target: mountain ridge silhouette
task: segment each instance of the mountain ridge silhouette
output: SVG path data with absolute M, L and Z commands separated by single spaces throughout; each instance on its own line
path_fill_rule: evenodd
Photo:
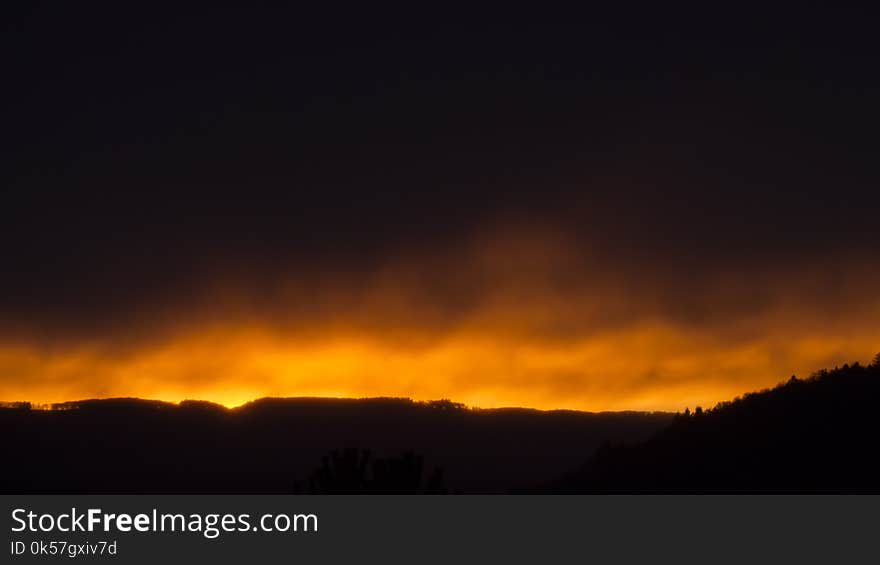
M 549 479 L 580 463 L 587 454 L 607 439 L 634 440 L 646 437 L 670 421 L 672 413 L 545 411 L 521 408 L 470 409 L 451 401 L 418 402 L 403 398 L 341 399 L 296 397 L 260 399 L 233 409 L 198 400 L 173 403 L 128 398 L 84 400 L 57 404 L 54 410 L 31 410 L 26 403 L 0 409 L 0 429 L 13 456 L 0 471 L 0 492 L 66 493 L 294 493 L 298 482 L 307 479 L 330 451 L 348 449 L 371 450 L 376 460 L 389 461 L 408 451 L 423 457 L 426 468 L 441 468 L 450 492 L 503 493 L 516 486 Z

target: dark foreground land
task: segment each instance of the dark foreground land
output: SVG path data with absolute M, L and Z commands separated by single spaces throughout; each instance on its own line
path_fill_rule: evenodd
M 179 405 L 134 399 L 92 400 L 68 403 L 59 410 L 0 409 L 0 428 L 6 456 L 0 476 L 0 491 L 11 493 L 267 493 L 359 491 L 366 485 L 349 476 L 365 464 L 369 476 L 373 465 L 389 462 L 395 467 L 381 485 L 371 484 L 367 488 L 395 491 L 425 490 L 409 485 L 415 461 L 405 452 L 413 452 L 423 471 L 425 483 L 440 470 L 442 489 L 451 492 L 504 492 L 516 487 L 550 480 L 579 465 L 604 441 L 635 442 L 647 438 L 672 420 L 672 413 L 593 413 L 515 409 L 469 410 L 448 402 L 416 403 L 403 399 L 354 400 L 293 398 L 260 400 L 232 410 L 204 402 L 184 402 Z M 321 473 L 322 459 L 337 449 L 337 464 L 328 456 L 328 467 Z M 370 450 L 370 458 L 365 463 L 363 450 Z
M 807 379 L 793 378 L 773 389 L 752 393 L 713 408 L 680 414 L 549 412 L 519 409 L 471 410 L 449 402 L 417 403 L 401 399 L 265 399 L 231 410 L 205 402 L 186 402 L 179 405 L 133 399 L 93 400 L 65 404 L 54 410 L 31 410 L 28 406 L 0 408 L 0 426 L 5 456 L 0 479 L 0 491 L 10 493 L 338 493 L 350 492 L 461 493 L 709 493 L 880 493 L 880 416 L 880 355 L 868 367 L 856 364 L 817 373 Z

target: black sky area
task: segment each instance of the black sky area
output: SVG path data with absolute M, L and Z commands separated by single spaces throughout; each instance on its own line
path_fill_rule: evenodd
M 877 156 L 879 123 L 876 22 L 866 14 L 816 7 L 779 11 L 728 8 L 677 11 L 631 6 L 623 13 L 461 12 L 335 8 L 325 13 L 290 7 L 280 11 L 259 5 L 159 10 L 150 4 L 97 6 L 58 2 L 2 8 L 2 202 L 0 206 L 0 310 L 4 332 L 31 325 L 75 328 L 99 326 L 148 305 L 186 303 L 215 280 L 234 280 L 251 289 L 269 288 L 277 278 L 353 280 L 384 265 L 448 252 L 496 229 L 555 229 L 602 257 L 608 267 L 655 280 L 672 272 L 679 287 L 714 269 L 834 269 L 839 258 L 854 258 L 871 270 L 880 238 Z

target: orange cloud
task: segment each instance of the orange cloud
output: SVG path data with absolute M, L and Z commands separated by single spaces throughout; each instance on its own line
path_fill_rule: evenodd
M 407 346 L 382 340 L 351 337 L 299 342 L 259 330 L 214 330 L 127 353 L 115 353 L 87 346 L 54 352 L 25 348 L 0 349 L 0 372 L 17 377 L 0 380 L 0 398 L 51 402 L 90 397 L 134 396 L 175 401 L 191 398 L 205 399 L 232 406 L 263 396 L 407 396 L 417 399 L 451 398 L 475 406 L 522 406 L 592 410 L 676 410 L 699 404 L 707 406 L 749 390 L 769 386 L 795 371 L 802 375 L 817 367 L 859 359 L 869 359 L 880 335 L 868 336 L 858 340 L 803 336 L 771 337 L 730 346 L 697 332 L 688 333 L 669 327 L 649 325 L 562 342 L 515 340 L 465 333 L 450 335 L 429 344 Z
M 265 296 L 244 281 L 228 281 L 184 304 L 99 332 L 68 333 L 58 340 L 5 330 L 0 338 L 0 400 L 26 400 L 43 403 L 94 397 L 134 396 L 176 401 L 194 397 L 233 406 L 262 396 L 406 396 L 418 399 L 448 398 L 475 406 L 519 406 L 597 410 L 676 410 L 699 404 L 704 406 L 823 367 L 871 358 L 880 348 L 876 273 L 855 263 L 820 275 L 789 265 L 748 269 L 736 264 L 709 272 L 665 273 L 656 267 L 652 272 L 606 262 L 553 233 L 519 231 L 479 240 L 457 252 L 392 262 L 359 279 L 307 279 L 287 272 Z

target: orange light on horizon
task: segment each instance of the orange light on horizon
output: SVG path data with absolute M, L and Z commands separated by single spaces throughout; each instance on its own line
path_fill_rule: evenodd
M 374 337 L 355 336 L 302 340 L 260 329 L 216 329 L 126 351 L 88 344 L 53 352 L 33 347 L 0 347 L 0 400 L 22 400 L 42 404 L 90 398 L 137 397 L 177 402 L 187 399 L 206 400 L 232 407 L 266 396 L 367 397 L 388 396 L 427 400 L 446 398 L 477 407 L 521 406 L 541 409 L 616 410 L 680 410 L 698 405 L 706 407 L 749 391 L 774 385 L 793 373 L 803 376 L 823 367 L 871 358 L 880 336 L 867 336 L 860 340 L 807 336 L 790 339 L 768 337 L 742 343 L 731 343 L 666 325 L 646 324 L 577 339 L 552 341 L 489 335 L 463 331 L 415 345 L 403 345 Z

